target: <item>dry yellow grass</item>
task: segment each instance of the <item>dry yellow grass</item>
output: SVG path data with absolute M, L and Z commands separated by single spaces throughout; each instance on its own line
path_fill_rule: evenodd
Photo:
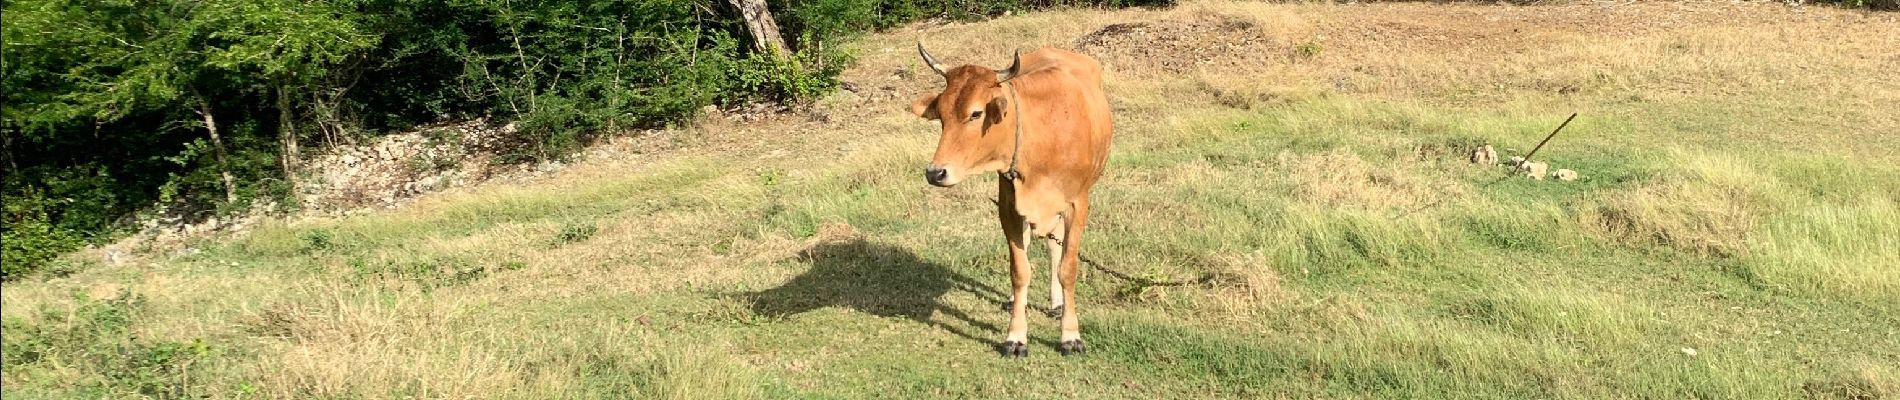
M 200 254 L 142 254 L 132 265 L 94 266 L 68 277 L 8 283 L 1 297 L 10 337 L 31 327 L 63 327 L 95 301 L 70 294 L 126 292 L 141 299 L 126 333 L 97 343 L 209 343 L 217 350 L 156 379 L 212 397 L 334 398 L 1168 397 L 1685 397 L 1894 396 L 1893 299 L 1900 299 L 1899 189 L 1900 119 L 1882 106 L 1900 103 L 1900 23 L 1895 15 L 1774 3 L 1621 3 L 1532 6 L 1445 4 L 1275 4 L 1204 1 L 1158 10 L 1058 10 L 972 23 L 909 26 L 857 41 L 861 63 L 843 76 L 858 89 L 820 101 L 829 123 L 791 114 L 748 124 L 717 119 L 625 145 L 645 152 L 606 153 L 545 179 L 450 190 L 387 212 L 271 223 L 246 234 L 190 244 Z M 1117 152 L 1102 187 L 1088 253 L 1122 272 L 1159 280 L 1212 277 L 1211 284 L 1146 287 L 1085 271 L 1091 358 L 1002 364 L 985 354 L 1001 279 L 988 183 L 936 191 L 915 177 L 935 139 L 933 126 L 901 111 L 907 102 L 941 84 L 914 60 L 919 37 L 945 62 L 1001 66 L 1012 48 L 1063 46 L 1115 24 L 1146 24 L 1136 35 L 1192 33 L 1157 47 L 1235 46 L 1206 34 L 1262 38 L 1249 52 L 1110 53 L 1109 92 L 1118 111 Z M 138 395 L 105 377 L 126 354 L 53 346 L 54 366 L 7 364 L 9 396 Z M 1459 147 L 1481 141 L 1524 148 L 1571 110 L 1584 114 L 1547 154 L 1585 171 L 1578 183 L 1487 183 L 1501 171 L 1460 165 Z

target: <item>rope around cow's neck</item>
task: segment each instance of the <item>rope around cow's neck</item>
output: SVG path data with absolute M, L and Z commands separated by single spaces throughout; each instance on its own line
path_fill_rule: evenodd
M 1077 253 L 1078 260 L 1096 269 L 1119 279 L 1145 286 L 1175 286 L 1191 284 L 1204 284 L 1213 280 L 1213 276 L 1209 274 L 1193 280 L 1156 281 L 1142 277 L 1137 277 L 1108 268 L 1089 258 Z M 1013 181 L 1022 180 L 1022 175 L 1018 168 L 1022 138 L 1021 100 L 1019 95 L 1012 84 L 1004 80 L 1002 83 L 1006 88 L 1012 101 L 1016 119 L 1014 148 L 1009 169 L 1001 174 L 1002 179 Z M 1055 239 L 1060 244 L 1066 246 L 1065 242 L 1060 239 Z
M 1016 119 L 1015 128 L 1015 142 L 1013 147 L 1009 169 L 1001 174 L 1001 178 L 1011 181 L 1022 180 L 1022 175 L 1018 168 L 1022 138 L 1021 100 L 1013 85 L 1005 81 L 1000 84 L 1006 86 L 1006 90 L 1011 98 L 1011 102 L 1015 110 L 1013 117 Z

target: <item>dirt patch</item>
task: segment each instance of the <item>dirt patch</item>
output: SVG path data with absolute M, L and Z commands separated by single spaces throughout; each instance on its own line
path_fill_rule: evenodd
M 1111 24 L 1076 39 L 1073 46 L 1080 52 L 1094 56 L 1113 70 L 1125 73 L 1180 73 L 1206 69 L 1226 71 L 1279 63 L 1289 56 L 1289 49 L 1283 43 L 1260 29 L 1257 21 L 1236 16 L 1213 14 L 1203 14 L 1184 20 L 1168 20 Z
M 1383 3 L 1322 9 L 1316 34 L 1334 54 L 1356 56 L 1429 52 L 1475 52 L 1501 54 L 1571 45 L 1562 38 L 1584 35 L 1595 40 L 1626 38 L 1712 26 L 1755 26 L 1783 30 L 1788 23 L 1802 22 L 1851 25 L 1871 19 L 1886 19 L 1891 17 L 1816 7 L 1791 6 L 1781 2 L 1715 2 L 1697 3 L 1645 2 L 1631 3 L 1615 2 L 1528 6 L 1491 6 L 1473 7 L 1423 3 Z

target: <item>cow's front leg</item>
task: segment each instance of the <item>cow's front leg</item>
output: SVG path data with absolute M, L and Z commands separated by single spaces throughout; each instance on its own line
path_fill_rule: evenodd
M 1017 210 L 1014 184 L 1008 179 L 998 179 L 999 187 L 998 216 L 1006 238 L 1012 289 L 1009 303 L 1005 305 L 1012 316 L 1005 341 L 1000 345 L 1000 352 L 1007 357 L 1019 357 L 1027 355 L 1027 320 L 1025 314 L 1030 267 L 1027 261 L 1026 246 L 1029 231 L 1026 221 Z
M 1009 239 L 1010 271 L 1012 286 L 1012 299 L 1010 313 L 1010 323 L 1001 351 L 1005 357 L 1021 357 L 1027 355 L 1027 309 L 1028 289 L 1032 276 L 1032 268 L 1028 260 L 1025 246 L 1028 236 L 1028 229 L 1018 229 Z M 1022 226 L 1020 217 L 1018 226 Z

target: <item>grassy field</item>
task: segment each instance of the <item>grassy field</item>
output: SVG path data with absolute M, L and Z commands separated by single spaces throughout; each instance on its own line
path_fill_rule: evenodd
M 1774 4 L 1659 3 L 1522 6 L 1442 4 L 1300 5 L 1211 2 L 1154 10 L 1042 12 L 971 24 L 917 26 L 862 39 L 849 91 L 824 100 L 816 112 L 742 124 L 721 119 L 640 139 L 542 180 L 451 190 L 387 212 L 266 224 L 249 232 L 139 253 L 123 265 L 102 265 L 96 252 L 71 257 L 87 265 L 68 275 L 5 283 L 3 384 L 7 398 L 195 397 L 232 398 L 1785 398 L 1900 399 L 1900 112 L 1900 15 Z M 999 358 L 1006 265 L 988 177 L 950 189 L 928 188 L 918 173 L 934 148 L 936 127 L 903 111 L 913 97 L 941 87 L 909 47 L 923 37 L 944 62 L 1002 66 L 1012 46 L 1055 45 L 1096 51 L 1112 71 L 1108 84 L 1119 127 L 1109 173 L 1098 187 L 1085 255 L 1103 265 L 1084 269 L 1078 298 L 1090 354 L 1065 358 L 1055 351 L 1056 321 L 1035 315 L 1029 359 Z M 1584 176 L 1576 182 L 1500 179 L 1507 170 L 1466 163 L 1469 148 L 1489 142 L 1508 156 L 1525 152 L 1572 111 L 1581 115 L 1537 157 Z

